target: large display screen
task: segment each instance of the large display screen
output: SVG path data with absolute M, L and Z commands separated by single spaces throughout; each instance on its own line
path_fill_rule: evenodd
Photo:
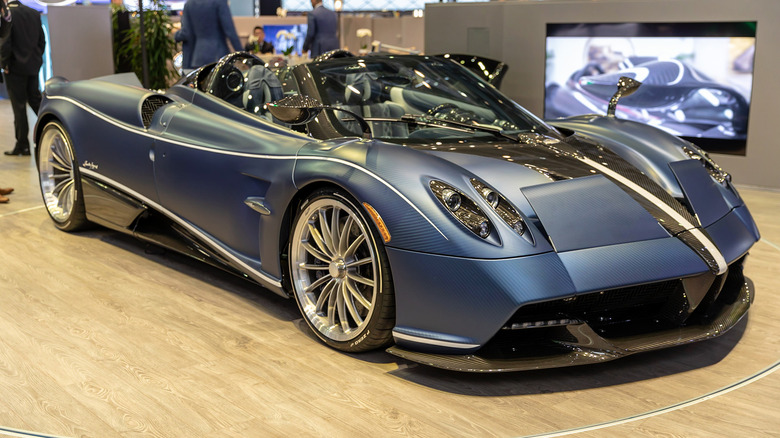
M 635 93 L 619 100 L 616 116 L 653 125 L 689 140 L 711 152 L 745 155 L 753 77 L 753 62 L 756 40 L 756 22 L 703 23 L 584 23 L 547 25 L 545 85 L 545 119 L 592 113 L 606 114 L 608 101 L 615 92 L 619 77 L 628 76 L 644 83 Z
M 308 28 L 307 24 L 283 25 L 279 25 L 263 24 L 265 36 L 264 40 L 273 44 L 276 53 L 282 53 L 292 46 L 293 49 L 291 53 L 298 55 L 302 55 L 302 49 Z

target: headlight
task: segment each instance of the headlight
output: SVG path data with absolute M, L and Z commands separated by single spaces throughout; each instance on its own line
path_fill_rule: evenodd
M 430 183 L 430 187 L 435 196 L 450 213 L 463 225 L 476 235 L 484 239 L 490 235 L 492 226 L 488 218 L 472 199 L 460 192 L 454 187 L 440 181 L 432 180 Z
M 482 196 L 493 209 L 496 209 L 500 202 L 500 195 L 496 192 L 487 187 L 483 187 L 482 190 L 478 189 Z M 473 185 L 475 180 L 472 180 Z M 475 188 L 477 187 L 475 184 Z
M 713 160 L 709 157 L 708 153 L 692 143 L 688 142 L 688 146 L 682 146 L 683 151 L 692 159 L 695 159 L 701 161 L 711 176 L 717 181 L 722 184 L 731 181 L 731 175 L 724 170 Z
M 460 194 L 456 191 L 451 189 L 443 189 L 441 193 L 441 197 L 444 204 L 449 211 L 453 212 L 457 211 L 460 207 L 462 202 L 462 198 Z
M 471 179 L 472 184 L 476 190 L 491 207 L 500 218 L 519 235 L 523 235 L 527 228 L 521 216 L 505 197 L 493 190 L 484 183 L 476 179 Z

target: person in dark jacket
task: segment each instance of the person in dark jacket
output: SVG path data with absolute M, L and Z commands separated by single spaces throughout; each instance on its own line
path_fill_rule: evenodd
M 322 4 L 322 0 L 311 0 L 313 10 L 308 16 L 308 23 L 307 34 L 303 46 L 303 52 L 309 51 L 312 59 L 322 54 L 340 47 L 338 35 L 338 19 L 335 12 L 325 8 Z
M 7 36 L 10 32 L 10 26 L 11 16 L 10 11 L 7 6 L 4 0 L 0 0 L 0 41 Z
M 4 0 L 0 0 L 0 45 L 2 40 L 8 36 L 10 32 L 10 26 L 11 16 L 10 12 L 7 7 Z M 9 203 L 9 198 L 5 196 L 9 194 L 15 190 L 12 188 L 0 188 L 0 203 Z M 0 74 L 0 82 L 2 82 L 2 74 Z
M 43 62 L 43 55 L 46 43 L 39 12 L 22 4 L 16 0 L 8 2 L 11 18 L 11 23 L 3 23 L 3 27 L 9 26 L 10 30 L 0 45 L 0 68 L 2 68 L 4 79 L 13 111 L 16 143 L 13 150 L 3 152 L 7 155 L 30 155 L 28 135 L 29 129 L 26 108 L 28 103 L 36 115 L 41 102 L 38 74 Z
M 256 26 L 253 30 L 253 34 L 249 36 L 248 41 L 245 47 L 245 51 L 256 53 L 260 53 L 265 54 L 274 52 L 274 46 L 271 42 L 265 41 L 265 34 L 263 26 Z
M 242 46 L 235 28 L 227 0 L 188 0 L 183 9 L 181 30 L 176 33 L 175 39 L 183 43 L 182 65 L 184 69 L 194 69 L 215 61 L 232 51 L 228 46 L 228 39 L 233 51 L 241 50 Z

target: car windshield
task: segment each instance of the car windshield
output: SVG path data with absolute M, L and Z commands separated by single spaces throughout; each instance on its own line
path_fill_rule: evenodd
M 550 129 L 539 119 L 526 111 L 470 71 L 447 59 L 423 56 L 368 56 L 361 58 L 336 59 L 307 65 L 324 105 L 339 107 L 368 119 L 375 137 L 393 141 L 426 142 L 434 139 L 442 141 L 494 136 L 500 131 L 503 135 L 530 131 L 544 133 Z M 336 129 L 346 135 L 359 135 L 362 129 L 347 112 L 333 111 L 329 116 Z

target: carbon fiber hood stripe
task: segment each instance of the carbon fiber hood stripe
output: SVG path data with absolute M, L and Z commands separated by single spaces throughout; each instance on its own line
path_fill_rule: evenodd
M 520 134 L 518 144 L 504 143 L 500 145 L 490 143 L 470 145 L 466 147 L 449 148 L 451 153 L 466 153 L 513 162 L 538 172 L 552 181 L 584 177 L 599 173 L 609 179 L 623 190 L 654 217 L 662 227 L 672 235 L 677 237 L 694 251 L 705 261 L 712 272 L 719 274 L 724 273 L 728 266 L 712 240 L 700 226 L 699 220 L 678 201 L 646 175 L 614 153 L 598 144 L 573 135 L 562 141 L 536 134 Z M 441 147 L 425 146 L 415 146 L 419 149 L 441 150 Z

